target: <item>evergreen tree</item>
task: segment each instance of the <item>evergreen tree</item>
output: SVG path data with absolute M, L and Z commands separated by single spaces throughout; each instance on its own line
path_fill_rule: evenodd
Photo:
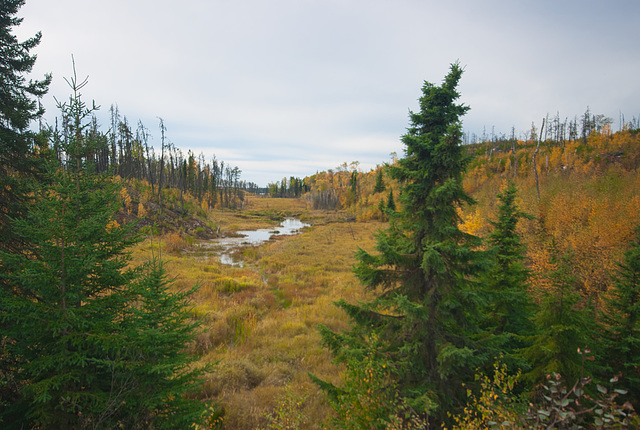
M 376 182 L 374 188 L 374 193 L 378 193 L 383 192 L 386 188 L 383 177 L 383 169 L 379 168 L 376 175 Z
M 387 205 L 386 206 L 388 211 L 393 212 L 396 210 L 396 207 L 392 189 L 390 189 L 387 201 Z
M 469 108 L 454 102 L 460 97 L 456 89 L 463 70 L 454 63 L 442 86 L 424 82 L 419 113 L 410 112 L 410 126 L 401 141 L 406 145 L 405 156 L 390 168 L 390 175 L 402 184 L 400 195 L 402 209 L 393 215 L 389 228 L 377 236 L 377 255 L 358 250 L 355 272 L 366 288 L 377 292 L 377 298 L 368 304 L 354 305 L 342 301 L 338 303 L 350 316 L 355 324 L 350 332 L 335 333 L 325 328 L 321 329 L 324 342 L 339 358 L 352 356 L 366 350 L 366 341 L 372 331 L 387 345 L 384 349 L 388 361 L 398 375 L 397 388 L 412 410 L 435 423 L 442 421 L 451 407 L 464 402 L 466 391 L 461 383 L 473 380 L 473 371 L 485 360 L 471 336 L 477 331 L 476 285 L 470 280 L 484 267 L 484 254 L 474 250 L 479 244 L 478 238 L 460 231 L 458 208 L 464 203 L 474 203 L 462 188 L 462 175 L 467 161 L 460 144 L 462 136 L 460 118 Z
M 34 204 L 27 208 L 25 218 L 15 220 L 12 225 L 17 234 L 31 245 L 30 252 L 21 254 L 1 252 L 2 270 L 0 278 L 5 288 L 0 291 L 0 320 L 7 340 L 3 346 L 3 354 L 15 358 L 9 371 L 16 394 L 0 413 L 0 418 L 12 428 L 136 428 L 184 426 L 200 409 L 199 403 L 186 401 L 181 395 L 192 387 L 196 373 L 188 371 L 189 358 L 181 352 L 193 337 L 193 325 L 189 323 L 183 307 L 186 295 L 168 293 L 161 268 L 152 264 L 147 272 L 128 268 L 128 248 L 137 241 L 129 226 L 120 226 L 117 221 L 120 185 L 107 174 L 96 174 L 93 160 L 97 145 L 106 145 L 106 139 L 91 140 L 92 134 L 84 132 L 92 110 L 80 100 L 79 91 L 86 81 L 79 85 L 74 77 L 70 82 L 74 93 L 68 103 L 61 104 L 63 123 L 68 125 L 67 141 L 58 143 L 66 154 L 66 163 L 61 168 L 54 159 L 48 166 L 50 181 L 33 185 Z
M 43 111 L 39 106 L 36 98 L 45 94 L 51 79 L 48 75 L 41 81 L 26 81 L 25 75 L 31 71 L 37 58 L 29 52 L 40 43 L 41 33 L 20 43 L 13 33 L 13 29 L 21 23 L 22 19 L 15 16 L 25 0 L 1 0 L 0 5 L 0 56 L 1 60 L 0 75 L 0 248 L 8 249 L 16 252 L 24 248 L 20 238 L 14 235 L 10 226 L 10 219 L 20 215 L 24 201 L 27 196 L 26 181 L 38 172 L 40 159 L 36 156 L 41 149 L 41 140 L 29 128 L 33 121 L 41 118 Z
M 379 200 L 378 209 L 380 213 L 380 220 L 384 221 L 385 220 L 385 216 L 386 210 L 385 203 L 383 199 Z
M 581 377 L 582 367 L 582 358 L 578 350 L 590 347 L 591 343 L 591 334 L 594 328 L 590 307 L 581 303 L 581 297 L 575 286 L 576 281 L 575 277 L 571 272 L 571 254 L 560 255 L 556 248 L 552 243 L 552 257 L 551 262 L 555 269 L 547 275 L 551 283 L 550 289 L 544 292 L 542 300 L 535 318 L 536 332 L 530 339 L 532 345 L 525 350 L 523 354 L 533 368 L 523 376 L 532 385 L 542 381 L 546 376 L 555 372 L 561 375 L 568 381 L 574 381 Z
M 493 264 L 482 278 L 483 287 L 486 293 L 487 305 L 483 313 L 482 329 L 488 333 L 486 344 L 498 354 L 504 354 L 507 364 L 522 368 L 526 364 L 516 358 L 517 353 L 525 346 L 524 337 L 532 335 L 533 325 L 533 316 L 532 301 L 527 292 L 529 271 L 524 265 L 524 247 L 516 230 L 517 222 L 523 218 L 531 219 L 531 216 L 518 210 L 515 202 L 517 190 L 513 182 L 509 182 L 507 188 L 498 195 L 500 202 L 498 209 L 498 220 L 490 222 L 494 229 L 487 239 Z
M 196 286 L 186 291 L 172 292 L 172 285 L 160 260 L 154 259 L 142 268 L 136 280 L 129 285 L 130 293 L 138 301 L 126 304 L 127 318 L 122 324 L 123 336 L 127 343 L 121 354 L 125 379 L 124 387 L 130 391 L 117 414 L 118 420 L 111 420 L 126 428 L 188 428 L 200 418 L 203 410 L 201 402 L 184 396 L 198 388 L 201 371 L 190 369 L 190 364 L 196 360 L 186 352 L 188 344 L 194 340 L 199 323 L 193 321 L 188 310 L 189 296 L 197 290 Z
M 25 0 L 1 0 L 0 5 L 0 209 L 0 251 L 15 253 L 28 252 L 29 244 L 11 227 L 11 220 L 22 217 L 30 198 L 30 181 L 42 180 L 41 172 L 44 155 L 43 135 L 32 132 L 29 128 L 35 120 L 41 118 L 43 111 L 39 106 L 36 99 L 46 93 L 51 77 L 47 76 L 41 81 L 26 81 L 26 76 L 32 69 L 37 57 L 29 52 L 38 45 L 41 37 L 40 33 L 20 43 L 13 32 L 23 19 L 15 16 Z M 15 374 L 19 357 L 8 355 L 7 346 L 12 340 L 7 337 L 3 318 L 0 318 L 0 410 L 13 401 L 19 389 Z M 6 284 L 0 276 L 0 290 L 11 290 L 11 286 Z M 0 275 L 4 273 L 4 265 L 0 262 Z
M 621 379 L 619 386 L 629 390 L 628 397 L 634 404 L 636 410 L 640 409 L 640 226 L 635 231 L 636 236 L 631 242 L 631 247 L 624 253 L 624 262 L 619 265 L 619 269 L 610 295 L 607 299 L 602 318 L 603 327 L 601 356 L 606 364 L 605 370 L 608 375 L 619 374 Z

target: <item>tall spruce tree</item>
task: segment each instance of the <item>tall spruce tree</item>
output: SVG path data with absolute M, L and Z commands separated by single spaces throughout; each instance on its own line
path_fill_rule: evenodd
M 13 234 L 10 224 L 10 219 L 21 215 L 24 201 L 27 197 L 26 181 L 36 175 L 39 169 L 40 158 L 36 156 L 40 145 L 37 135 L 29 129 L 33 122 L 42 116 L 43 110 L 39 107 L 37 98 L 46 93 L 51 77 L 47 76 L 41 81 L 27 81 L 25 75 L 31 72 L 37 57 L 29 52 L 39 44 L 41 37 L 40 33 L 20 43 L 12 31 L 23 20 L 15 16 L 25 0 L 1 0 L 0 5 L 0 56 L 1 60 L 0 75 L 0 247 L 16 252 L 24 248 L 21 240 Z
M 46 93 L 51 77 L 47 76 L 41 81 L 27 81 L 26 76 L 33 68 L 36 58 L 30 51 L 38 45 L 41 37 L 40 33 L 21 43 L 12 32 L 23 20 L 15 16 L 25 0 L 1 0 L 0 5 L 0 174 L 0 251 L 15 253 L 28 252 L 29 244 L 15 232 L 11 225 L 11 220 L 23 216 L 30 197 L 30 181 L 43 179 L 40 174 L 44 152 L 42 135 L 33 133 L 29 128 L 44 112 L 38 105 L 37 98 Z M 15 377 L 17 357 L 9 355 L 6 349 L 7 344 L 12 341 L 6 336 L 5 325 L 0 317 L 0 410 L 13 401 L 17 393 L 18 386 Z M 0 276 L 0 290 L 11 290 L 11 286 L 4 283 Z M 4 273 L 5 268 L 0 259 L 0 274 Z
M 420 111 L 410 113 L 410 125 L 402 140 L 405 145 L 405 156 L 389 169 L 390 175 L 400 182 L 400 212 L 393 213 L 389 228 L 377 236 L 377 255 L 359 249 L 355 273 L 367 289 L 377 292 L 377 298 L 369 303 L 358 305 L 338 302 L 353 320 L 353 328 L 347 333 L 335 333 L 325 327 L 321 329 L 325 344 L 339 357 L 362 355 L 371 331 L 385 344 L 385 360 L 393 366 L 399 392 L 413 410 L 435 423 L 441 422 L 452 406 L 463 404 L 466 393 L 463 382 L 473 380 L 473 371 L 485 360 L 473 338 L 478 322 L 476 299 L 477 286 L 471 281 L 485 266 L 484 253 L 474 250 L 479 244 L 478 238 L 460 231 L 459 206 L 474 202 L 462 187 L 462 175 L 467 161 L 461 143 L 462 134 L 460 118 L 469 108 L 455 101 L 460 97 L 456 89 L 463 70 L 456 62 L 440 87 L 425 81 L 419 101 Z M 325 386 L 329 392 L 340 389 Z
M 491 221 L 493 229 L 488 238 L 489 252 L 493 264 L 482 278 L 482 284 L 486 294 L 486 305 L 482 312 L 483 316 L 482 327 L 485 334 L 485 344 L 497 354 L 504 354 L 505 359 L 511 367 L 519 367 L 526 371 L 526 364 L 518 357 L 521 350 L 527 345 L 525 339 L 534 333 L 532 300 L 527 293 L 529 270 L 524 266 L 525 250 L 516 229 L 518 221 L 523 218 L 532 219 L 530 215 L 518 210 L 515 202 L 517 191 L 514 183 L 510 181 L 505 189 L 498 194 L 499 204 L 497 221 Z
M 185 428 L 196 420 L 201 410 L 201 403 L 185 399 L 182 395 L 193 387 L 197 373 L 189 370 L 188 366 L 192 359 L 182 353 L 193 338 L 193 327 L 184 308 L 186 295 L 169 293 L 161 266 L 153 264 L 146 270 L 128 268 L 129 261 L 127 249 L 137 241 L 130 226 L 118 224 L 120 184 L 106 173 L 95 173 L 94 158 L 100 145 L 106 145 L 106 139 L 93 140 L 94 134 L 84 132 L 93 109 L 81 102 L 79 91 L 86 82 L 78 83 L 75 77 L 69 81 L 74 92 L 68 103 L 60 104 L 68 139 L 57 143 L 64 150 L 65 162 L 60 166 L 55 159 L 48 165 L 50 181 L 31 185 L 35 203 L 27 208 L 25 218 L 13 220 L 12 227 L 18 235 L 31 245 L 30 252 L 21 254 L 1 252 L 2 270 L 0 280 L 6 287 L 0 291 L 0 319 L 6 339 L 2 353 L 14 358 L 8 373 L 14 396 L 0 411 L 0 417 L 9 428 Z
M 601 316 L 603 330 L 600 356 L 605 365 L 605 373 L 609 376 L 619 374 L 621 380 L 619 386 L 629 390 L 628 397 L 633 403 L 636 410 L 640 410 L 640 227 L 637 227 L 630 248 L 624 253 L 624 261 L 619 266 L 614 285 L 606 302 Z

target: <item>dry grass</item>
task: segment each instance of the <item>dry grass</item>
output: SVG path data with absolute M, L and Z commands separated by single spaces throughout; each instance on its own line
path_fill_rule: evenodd
M 275 225 L 284 216 L 297 216 L 313 224 L 302 235 L 282 237 L 258 247 L 244 250 L 244 268 L 220 265 L 213 259 L 186 253 L 170 253 L 163 249 L 162 255 L 167 271 L 175 280 L 175 288 L 186 288 L 198 282 L 200 288 L 193 298 L 193 315 L 202 321 L 204 328 L 191 350 L 199 355 L 201 364 L 217 363 L 204 382 L 202 398 L 218 400 L 225 408 L 224 428 L 235 429 L 266 428 L 267 418 L 284 400 L 287 395 L 305 399 L 296 413 L 304 417 L 308 428 L 318 428 L 332 413 L 322 394 L 307 376 L 308 372 L 337 383 L 342 369 L 334 363 L 328 351 L 322 347 L 317 329 L 319 323 L 336 329 L 347 328 L 347 316 L 331 303 L 341 298 L 353 301 L 365 299 L 362 288 L 351 271 L 357 246 L 370 250 L 374 244 L 373 233 L 383 225 L 373 222 L 345 222 L 346 215 L 339 212 L 310 211 L 303 200 L 252 198 L 242 211 L 217 211 L 211 214 L 211 220 L 227 232 Z M 157 241 L 146 240 L 133 251 L 134 264 L 138 264 L 159 251 Z

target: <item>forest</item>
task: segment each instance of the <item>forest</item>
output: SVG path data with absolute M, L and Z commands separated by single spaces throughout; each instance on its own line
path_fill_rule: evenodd
M 536 120 L 523 140 L 512 135 L 468 136 L 461 126 L 468 107 L 458 102 L 463 69 L 455 62 L 440 84 L 425 82 L 419 95 L 419 110 L 409 114 L 403 154 L 366 172 L 356 160 L 303 178 L 289 176 L 264 188 L 241 180 L 241 171 L 220 160 L 180 150 L 169 140 L 164 121 L 159 119 L 160 149 L 155 151 L 142 122 L 133 127 L 114 105 L 107 130 L 96 121 L 96 105 L 82 98 L 93 84 L 74 75 L 68 78 L 70 97 L 58 103 L 56 123 L 44 126 L 38 99 L 47 92 L 52 77 L 29 81 L 40 33 L 21 43 L 13 34 L 23 0 L 10 0 L 0 10 L 1 85 L 0 90 L 0 422 L 7 429 L 215 428 L 220 429 L 607 429 L 640 428 L 640 270 L 640 126 L 635 118 L 612 131 L 612 119 L 588 110 L 570 120 L 557 115 Z M 273 235 L 265 243 L 232 247 L 233 264 L 222 262 L 216 242 L 265 228 Z M 293 218 L 308 225 L 297 235 L 280 233 L 280 222 Z

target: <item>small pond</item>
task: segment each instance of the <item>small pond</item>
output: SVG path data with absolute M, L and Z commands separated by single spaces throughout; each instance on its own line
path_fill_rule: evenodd
M 201 243 L 201 247 L 207 250 L 207 254 L 212 254 L 223 264 L 238 266 L 242 267 L 243 263 L 237 258 L 242 254 L 238 252 L 241 248 L 248 246 L 258 246 L 268 241 L 274 236 L 294 235 L 300 233 L 304 227 L 308 227 L 311 225 L 302 222 L 298 219 L 290 218 L 285 220 L 277 227 L 266 229 L 250 230 L 237 232 L 238 236 L 220 238 Z

